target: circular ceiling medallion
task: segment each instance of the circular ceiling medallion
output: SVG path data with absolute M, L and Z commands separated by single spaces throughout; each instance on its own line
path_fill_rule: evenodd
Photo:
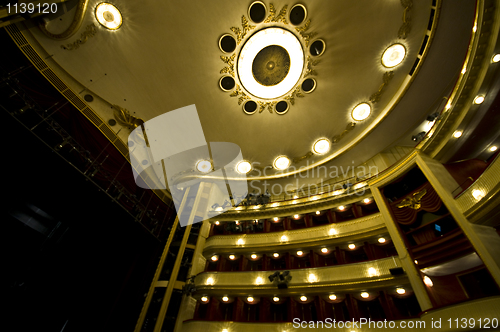
M 317 140 L 313 145 L 313 149 L 312 149 L 315 154 L 317 154 L 321 155 L 327 153 L 330 149 L 330 145 L 331 145 L 329 140 L 325 138 L 324 138 Z
M 367 119 L 371 112 L 371 106 L 367 103 L 361 103 L 356 106 L 352 111 L 351 117 L 352 115 L 353 120 L 357 121 L 361 121 Z
M 120 11 L 113 5 L 109 3 L 101 3 L 96 6 L 95 13 L 96 17 L 99 23 L 105 27 L 111 30 L 116 30 L 121 26 L 122 22 L 122 17 Z
M 402 62 L 405 57 L 406 53 L 406 51 L 405 47 L 401 44 L 393 44 L 386 49 L 383 54 L 381 60 L 382 63 L 384 67 L 390 68 L 394 67 L 398 65 Z
M 282 96 L 287 93 L 296 85 L 302 74 L 304 63 L 304 53 L 301 44 L 295 35 L 285 29 L 277 28 L 268 28 L 259 31 L 247 40 L 240 52 L 237 63 L 237 70 L 241 84 L 248 92 L 257 97 L 265 99 L 272 99 Z M 274 79 L 266 79 L 265 72 L 270 73 L 276 72 L 275 76 L 271 75 Z M 254 63 L 258 70 L 259 74 L 258 78 L 260 83 L 254 75 Z M 284 70 L 288 61 L 286 55 L 288 55 L 289 61 L 289 66 L 288 71 Z M 275 85 L 265 85 L 261 83 L 269 84 L 275 82 Z M 270 45 L 275 47 L 268 48 Z
M 287 51 L 283 47 L 276 45 L 271 45 L 262 49 L 255 57 L 252 66 L 252 73 L 257 82 L 265 86 L 274 86 L 281 82 L 288 74 L 290 67 L 290 58 Z

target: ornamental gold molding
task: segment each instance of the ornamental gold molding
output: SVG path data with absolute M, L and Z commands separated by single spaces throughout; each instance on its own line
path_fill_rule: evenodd
M 312 32 L 306 33 L 306 32 L 309 28 L 311 21 L 312 20 L 308 20 L 304 26 L 295 28 L 298 33 L 304 38 L 304 41 L 307 48 L 308 45 L 310 40 L 317 34 L 316 32 Z
M 387 85 L 393 77 L 395 72 L 391 71 L 389 72 L 384 73 L 383 78 L 383 82 L 379 88 L 378 91 L 371 95 L 369 99 L 371 101 L 369 102 L 375 103 L 379 101 L 384 90 Z
M 263 112 L 263 110 L 267 108 L 270 113 L 272 113 L 273 109 L 277 102 L 275 101 L 271 102 L 267 102 L 259 101 L 258 100 L 259 108 L 260 106 L 259 113 Z
M 95 36 L 96 32 L 97 34 L 97 29 L 96 25 L 93 24 L 89 24 L 81 35 L 79 39 L 78 39 L 72 43 L 65 45 L 61 45 L 61 48 L 67 50 L 75 50 L 77 49 L 83 44 L 91 37 Z
M 286 19 L 286 14 L 288 6 L 289 5 L 285 5 L 280 11 L 278 15 L 276 15 L 276 10 L 273 4 L 274 3 L 270 3 L 270 15 L 265 19 L 264 23 L 276 23 L 281 22 L 284 24 L 288 24 L 287 20 Z
M 228 56 L 220 56 L 221 60 L 225 63 L 227 64 L 227 66 L 220 70 L 220 74 L 228 73 L 229 74 L 233 77 L 235 76 L 234 69 L 234 62 L 236 55 L 236 53 L 232 54 L 234 55 Z
M 284 97 L 284 99 L 288 100 L 291 105 L 294 105 L 295 103 L 295 97 L 303 98 L 305 96 L 301 93 L 301 89 L 299 85 L 290 95 Z
M 410 207 L 412 209 L 416 210 L 420 209 L 421 205 L 421 200 L 423 196 L 427 193 L 426 189 L 424 189 L 420 191 L 412 194 L 412 196 L 408 197 L 407 197 L 397 205 L 397 209 L 398 208 Z
M 63 32 L 59 34 L 53 34 L 47 30 L 47 22 L 40 21 L 39 27 L 44 34 L 53 39 L 63 40 L 68 38 L 74 35 L 81 26 L 85 13 L 87 9 L 89 0 L 79 0 L 77 6 L 76 10 L 75 15 L 72 22 L 68 28 Z
M 403 23 L 399 30 L 398 35 L 398 37 L 402 39 L 406 39 L 408 35 L 411 30 L 411 25 L 412 21 L 411 12 L 413 4 L 413 0 L 401 0 L 401 3 L 404 8 L 403 17 Z
M 230 94 L 230 97 L 234 97 L 239 96 L 238 101 L 238 105 L 241 105 L 243 101 L 251 99 L 240 89 L 239 85 L 236 85 L 236 87 L 234 91 Z
M 237 37 L 237 44 L 239 45 L 249 31 L 254 29 L 256 27 L 254 26 L 249 24 L 249 22 L 243 14 L 241 21 L 242 21 L 242 29 L 241 29 L 237 27 L 231 27 L 230 29 Z
M 116 121 L 123 126 L 124 126 L 130 129 L 134 129 L 143 124 L 145 121 L 141 119 L 131 115 L 129 111 L 123 108 L 118 105 L 114 105 L 112 106 L 113 110 L 113 114 Z
M 320 60 L 312 60 L 310 55 L 307 57 L 307 62 L 306 69 L 304 74 L 304 78 L 311 75 L 312 76 L 316 76 L 317 74 L 313 67 L 320 63 Z

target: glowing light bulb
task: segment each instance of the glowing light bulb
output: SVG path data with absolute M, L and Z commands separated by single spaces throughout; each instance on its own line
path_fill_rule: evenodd
M 337 295 L 332 294 L 329 296 L 329 299 L 333 301 L 334 299 L 335 301 L 337 297 L 335 296 Z
M 326 248 L 322 248 L 321 251 L 323 253 L 327 253 L 328 251 L 328 249 Z
M 397 288 L 396 292 L 401 295 L 402 295 L 406 293 L 406 290 L 403 288 Z
M 307 297 L 306 296 L 302 296 L 301 295 L 300 300 L 304 302 L 307 301 Z
M 208 297 L 204 296 L 201 298 L 202 303 L 203 302 L 207 302 L 208 301 Z
M 257 255 L 256 254 L 252 254 L 251 257 L 252 259 L 256 259 L 257 257 Z
M 303 255 L 303 251 L 297 251 L 297 254 L 298 256 L 302 256 Z
M 279 257 L 279 253 L 273 253 L 273 257 L 278 258 Z
M 368 298 L 369 297 L 369 293 L 365 292 L 362 292 L 361 295 L 362 298 Z
M 229 259 L 232 260 L 234 260 L 236 258 L 235 255 L 229 255 Z
M 273 301 L 275 302 L 279 302 L 280 300 L 280 298 L 278 297 L 273 297 Z
M 252 297 L 247 297 L 247 301 L 249 302 L 253 302 L 254 300 L 254 298 Z
M 348 248 L 352 250 L 356 248 L 355 244 L 350 244 L 349 243 Z
M 432 281 L 428 276 L 424 276 L 423 280 L 426 286 L 427 285 L 428 287 L 432 287 L 433 286 L 433 282 Z
M 227 296 L 224 296 L 222 299 L 222 301 L 226 302 L 230 300 L 229 299 Z
M 378 239 L 378 242 L 381 243 L 385 243 L 386 241 L 386 239 L 382 237 Z

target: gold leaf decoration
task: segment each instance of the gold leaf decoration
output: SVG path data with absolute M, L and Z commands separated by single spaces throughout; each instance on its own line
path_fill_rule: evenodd
M 245 100 L 249 100 L 250 98 L 240 89 L 239 85 L 236 85 L 236 87 L 234 91 L 230 94 L 230 97 L 234 97 L 238 96 L 238 105 L 241 105 Z
M 272 102 L 266 102 L 258 101 L 259 107 L 260 105 L 259 113 L 263 112 L 263 110 L 267 108 L 270 113 L 272 113 L 273 109 L 277 102 L 276 101 Z
M 349 123 L 346 127 L 346 128 L 341 134 L 333 136 L 332 139 L 332 143 L 337 143 L 348 133 L 354 129 L 356 124 L 354 123 Z
M 391 71 L 389 72 L 384 73 L 383 78 L 383 82 L 379 88 L 379 90 L 375 93 L 371 95 L 369 100 L 373 103 L 375 103 L 379 101 L 384 90 L 387 85 L 393 77 L 395 72 Z
M 307 48 L 308 45 L 310 40 L 317 34 L 316 32 L 312 32 L 306 33 L 306 32 L 309 28 L 311 21 L 312 20 L 308 20 L 304 26 L 295 28 L 297 32 L 301 33 L 300 34 L 304 39 L 304 41 Z
M 311 56 L 308 56 L 307 59 L 307 66 L 305 72 L 304 77 L 306 77 L 310 75 L 313 76 L 317 75 L 317 72 L 312 68 L 318 64 L 319 64 L 320 60 L 311 60 Z
M 286 14 L 288 6 L 289 5 L 285 5 L 281 10 L 277 16 L 276 14 L 276 10 L 273 4 L 271 2 L 270 5 L 270 14 L 263 23 L 274 23 L 281 22 L 285 24 L 289 24 L 288 23 L 286 19 Z
M 73 50 L 77 49 L 89 39 L 89 38 L 94 36 L 97 32 L 97 27 L 93 24 L 89 24 L 81 35 L 79 39 L 78 39 L 72 43 L 65 45 L 61 45 L 61 48 L 67 50 Z
M 398 208 L 410 207 L 412 209 L 416 210 L 420 209 L 421 205 L 421 200 L 423 196 L 427 193 L 426 189 L 422 189 L 424 190 L 414 193 L 411 197 L 407 197 L 397 205 L 397 209 Z
M 113 109 L 113 113 L 114 117 L 118 123 L 129 128 L 130 129 L 134 129 L 143 124 L 144 120 L 141 119 L 131 115 L 129 111 L 123 108 L 118 105 L 114 105 L 112 107 Z
M 239 45 L 249 31 L 255 28 L 255 26 L 249 24 L 249 22 L 243 14 L 242 19 L 242 29 L 241 29 L 237 27 L 231 27 L 230 30 L 236 35 L 237 39 L 237 44 Z
M 293 161 L 295 163 L 297 163 L 301 161 L 309 158 L 313 156 L 315 154 L 311 151 L 309 152 L 305 155 L 300 157 L 294 158 Z
M 222 69 L 221 68 L 220 74 L 228 73 L 229 74 L 234 77 L 235 76 L 234 69 L 234 62 L 236 55 L 236 53 L 232 55 L 228 57 L 229 56 L 220 56 L 221 60 L 228 65 Z
M 411 30 L 411 23 L 412 21 L 411 12 L 413 4 L 413 0 L 401 0 L 401 3 L 404 8 L 403 17 L 403 23 L 399 30 L 398 35 L 398 37 L 402 39 L 406 39 Z
M 300 90 L 300 86 L 299 86 L 289 95 L 283 98 L 289 101 L 291 105 L 294 105 L 295 101 L 295 97 L 299 97 L 300 98 L 304 97 Z

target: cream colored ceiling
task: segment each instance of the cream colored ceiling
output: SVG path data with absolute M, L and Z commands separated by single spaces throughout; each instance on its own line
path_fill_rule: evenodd
M 411 31 L 406 39 L 397 38 L 402 25 L 404 8 L 401 1 L 346 0 L 340 1 L 309 0 L 305 3 L 311 23 L 310 29 L 326 42 L 326 50 L 316 68 L 318 86 L 314 92 L 298 99 L 287 114 L 280 115 L 266 111 L 252 115 L 244 114 L 236 99 L 219 89 L 220 69 L 224 68 L 217 40 L 232 27 L 241 27 L 241 16 L 246 14 L 251 1 L 218 0 L 214 1 L 140 1 L 118 0 L 112 2 L 120 9 L 124 19 L 123 25 L 115 32 L 99 26 L 97 34 L 91 37 L 76 50 L 63 50 L 61 46 L 75 41 L 89 24 L 95 23 L 94 8 L 100 1 L 89 1 L 88 10 L 80 30 L 67 40 L 59 41 L 48 38 L 37 28 L 30 29 L 41 45 L 64 70 L 87 89 L 82 95 L 90 92 L 110 104 L 90 104 L 107 121 L 111 116 L 109 106 L 116 103 L 146 121 L 166 112 L 188 105 L 196 104 L 207 142 L 232 142 L 241 146 L 244 158 L 263 167 L 271 164 L 276 156 L 283 154 L 293 158 L 306 154 L 316 139 L 340 134 L 351 121 L 350 112 L 354 106 L 367 100 L 380 87 L 384 73 L 389 70 L 380 64 L 380 57 L 385 48 L 396 42 L 404 44 L 408 53 L 402 64 L 393 69 L 394 76 L 385 89 L 370 118 L 357 124 L 354 130 L 332 148 L 328 157 L 313 157 L 300 163 L 295 167 L 324 162 L 328 166 L 350 166 L 360 164 L 399 140 L 420 125 L 437 101 L 447 93 L 461 68 L 467 49 L 474 18 L 475 1 L 461 0 L 443 2 L 434 39 L 419 71 L 411 79 L 408 74 L 417 56 L 427 30 L 432 0 L 407 1 L 413 3 L 411 14 Z M 72 20 L 74 10 L 48 23 L 48 31 L 57 32 L 64 30 Z M 289 8 L 297 2 L 272 1 L 278 11 L 286 4 Z M 316 176 L 310 176 L 299 181 L 313 183 L 320 179 Z M 290 178 L 275 180 L 284 183 L 290 182 Z

